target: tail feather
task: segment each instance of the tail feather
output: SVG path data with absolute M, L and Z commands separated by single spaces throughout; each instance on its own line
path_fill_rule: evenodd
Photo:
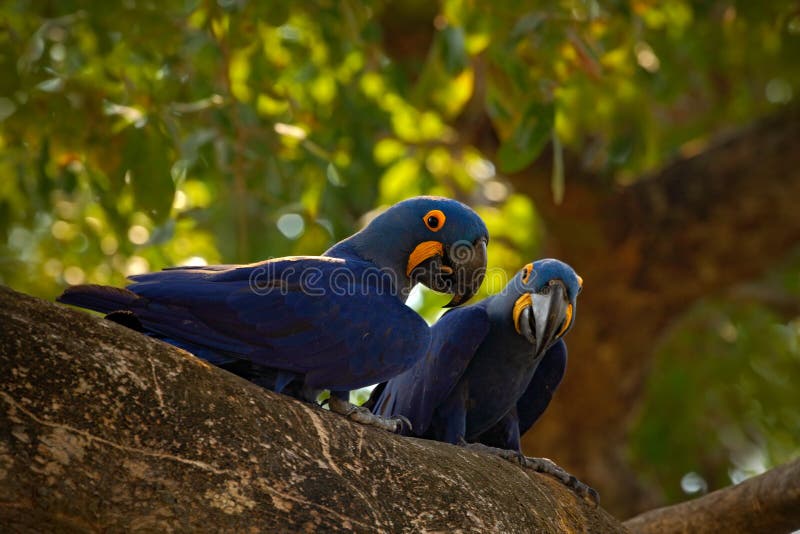
M 188 310 L 180 306 L 172 306 L 139 295 L 128 289 L 97 285 L 80 285 L 69 288 L 55 300 L 62 303 L 77 306 L 106 314 L 106 318 L 128 328 L 159 339 L 190 352 L 203 359 L 224 368 L 228 365 L 237 361 L 236 353 L 245 354 L 253 348 L 245 343 L 209 328 Z M 274 371 L 270 370 L 273 374 L 262 376 L 256 372 L 240 375 L 251 380 L 258 378 L 271 381 L 270 390 L 274 387 Z
M 107 286 L 95 285 L 78 285 L 66 289 L 63 294 L 56 299 L 59 302 L 77 306 L 108 314 L 114 312 L 124 310 L 129 310 L 134 307 L 141 297 L 126 289 Z

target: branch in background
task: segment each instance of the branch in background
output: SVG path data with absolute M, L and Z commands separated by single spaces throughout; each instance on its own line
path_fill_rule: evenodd
M 646 512 L 625 522 L 625 526 L 637 534 L 664 534 L 690 532 L 694 534 L 725 532 L 752 532 L 787 533 L 800 529 L 800 459 L 734 485 L 687 502 Z
M 623 532 L 623 527 L 604 511 L 581 500 L 553 478 L 522 470 L 509 462 L 442 443 L 406 438 L 361 426 L 330 412 L 263 390 L 179 350 L 96 317 L 19 294 L 0 286 L 0 467 L 0 524 L 12 531 L 291 531 L 450 531 Z
M 792 294 L 788 294 L 784 289 L 762 282 L 760 283 L 747 283 L 735 286 L 725 295 L 727 299 L 735 303 L 743 305 L 755 305 L 764 306 L 779 314 L 783 320 L 788 321 L 800 316 L 800 298 Z

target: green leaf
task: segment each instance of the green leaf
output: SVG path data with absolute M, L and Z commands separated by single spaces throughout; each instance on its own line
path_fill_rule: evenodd
M 465 69 L 468 64 L 468 55 L 466 50 L 465 35 L 462 28 L 453 26 L 448 26 L 441 31 L 441 52 L 444 65 L 448 74 L 452 75 L 456 75 Z
M 547 12 L 529 12 L 519 17 L 517 22 L 509 33 L 509 41 L 514 44 L 526 36 L 534 33 L 538 31 L 547 18 Z
M 158 224 L 164 221 L 169 215 L 175 192 L 174 184 L 171 175 L 172 164 L 169 152 L 170 142 L 152 122 L 141 128 L 129 127 L 124 132 L 124 142 L 123 157 L 120 171 L 123 173 L 130 172 L 131 183 L 136 207 L 144 212 Z
M 535 102 L 530 104 L 514 131 L 509 139 L 505 140 L 498 151 L 498 163 L 501 170 L 508 173 L 518 172 L 531 164 L 540 153 L 550 136 L 554 125 L 555 115 L 554 104 Z
M 329 162 L 329 163 L 326 169 L 326 176 L 328 181 L 333 185 L 337 187 L 341 187 L 345 185 L 345 183 L 342 178 L 334 164 Z

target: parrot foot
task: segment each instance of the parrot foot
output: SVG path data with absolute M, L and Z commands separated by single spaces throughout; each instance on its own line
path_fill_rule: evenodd
M 333 396 L 328 399 L 328 404 L 331 411 L 345 416 L 354 421 L 369 426 L 373 426 L 394 433 L 399 432 L 405 424 L 409 430 L 413 427 L 410 422 L 405 416 L 398 416 L 387 418 L 375 415 L 368 409 L 364 407 L 354 405 L 347 401 Z
M 502 458 L 534 471 L 552 476 L 561 482 L 582 498 L 588 500 L 596 507 L 599 503 L 599 496 L 596 490 L 576 478 L 548 458 L 532 457 L 527 457 L 520 452 L 492 447 L 479 443 L 467 443 L 462 440 L 461 445 L 469 449 L 494 455 Z
M 551 460 L 547 458 L 535 457 L 527 457 L 521 454 L 523 461 L 522 465 L 537 472 L 551 475 L 559 480 L 566 486 L 579 496 L 590 501 L 596 507 L 599 503 L 599 495 L 596 490 L 581 481 L 566 471 Z

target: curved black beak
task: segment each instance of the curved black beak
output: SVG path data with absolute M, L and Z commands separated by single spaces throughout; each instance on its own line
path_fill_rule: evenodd
M 486 274 L 487 256 L 487 238 L 481 238 L 474 243 L 460 242 L 452 245 L 447 252 L 446 262 L 453 272 L 445 276 L 450 276 L 452 288 L 449 292 L 453 294 L 453 299 L 444 307 L 448 308 L 455 307 L 467 301 L 477 293 Z
M 529 295 L 530 304 L 523 309 L 519 315 L 518 322 L 518 330 L 534 347 L 535 358 L 541 356 L 567 329 L 572 319 L 572 307 L 567 298 L 566 288 L 560 280 L 553 280 L 538 292 L 524 295 L 521 299 L 525 299 Z
M 480 238 L 476 242 L 460 241 L 446 248 L 440 242 L 426 242 L 419 245 L 412 254 L 413 258 L 412 263 L 413 267 L 409 271 L 409 276 L 413 283 L 422 283 L 434 291 L 453 294 L 453 298 L 445 307 L 455 307 L 467 301 L 478 291 L 485 275 L 487 259 L 487 238 Z

